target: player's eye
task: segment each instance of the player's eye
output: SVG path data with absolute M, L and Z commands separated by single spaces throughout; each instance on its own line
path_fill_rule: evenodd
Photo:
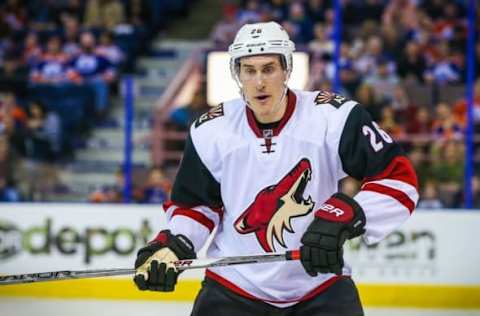
M 263 71 L 265 74 L 270 74 L 274 71 L 274 67 L 270 66 L 266 67 L 265 67 Z

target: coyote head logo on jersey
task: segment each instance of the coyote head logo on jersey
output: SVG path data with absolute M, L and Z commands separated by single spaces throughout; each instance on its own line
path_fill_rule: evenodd
M 291 171 L 276 184 L 266 187 L 258 193 L 255 199 L 251 204 L 235 222 L 235 229 L 242 234 L 254 233 L 263 249 L 267 252 L 272 252 L 275 250 L 274 243 L 274 239 L 282 246 L 286 248 L 283 236 L 284 230 L 294 233 L 291 223 L 291 219 L 295 217 L 305 216 L 312 211 L 315 203 L 310 196 L 306 199 L 303 196 L 306 186 L 311 179 L 311 165 L 308 159 L 303 158 Z

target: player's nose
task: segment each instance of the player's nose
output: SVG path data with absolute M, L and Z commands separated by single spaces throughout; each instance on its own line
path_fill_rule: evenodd
M 265 81 L 262 75 L 258 75 L 255 79 L 255 87 L 256 87 L 258 91 L 262 91 L 265 87 Z

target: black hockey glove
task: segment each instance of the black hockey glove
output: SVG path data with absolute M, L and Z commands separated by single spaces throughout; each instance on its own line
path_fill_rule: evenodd
M 315 276 L 319 273 L 334 273 L 341 276 L 344 264 L 343 255 L 343 245 L 346 240 L 359 236 L 365 232 L 364 227 L 366 223 L 366 219 L 363 211 L 359 204 L 353 199 L 342 193 L 336 193 L 325 202 L 315 213 L 315 219 L 309 226 L 302 237 L 301 241 L 303 245 L 300 248 L 301 258 L 301 262 L 308 275 Z
M 135 271 L 134 282 L 140 290 L 165 291 L 173 291 L 175 286 L 179 272 L 172 263 L 180 259 L 192 259 L 196 258 L 193 245 L 189 239 L 183 235 L 172 235 L 169 230 L 162 230 L 157 237 L 146 246 L 138 251 L 135 263 Z

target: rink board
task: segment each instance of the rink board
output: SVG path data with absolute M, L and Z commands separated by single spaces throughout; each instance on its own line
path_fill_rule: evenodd
M 200 287 L 200 280 L 184 280 L 180 281 L 174 293 L 141 292 L 136 289 L 132 281 L 128 279 L 123 280 L 115 279 L 98 279 L 96 280 L 83 280 L 63 281 L 23 285 L 6 286 L 0 287 L 0 296 L 44 298 L 85 299 L 122 300 L 165 301 L 193 301 Z M 480 309 L 480 286 L 423 285 L 373 284 L 359 284 L 359 289 L 362 302 L 366 307 L 394 307 L 456 309 Z
M 346 258 L 353 268 L 353 278 L 358 284 L 362 300 L 366 306 L 380 307 L 386 306 L 426 308 L 451 308 L 480 309 L 480 250 L 475 241 L 475 233 L 480 226 L 480 213 L 454 210 L 438 212 L 416 211 L 412 219 L 377 246 L 367 246 L 359 239 L 350 242 L 346 247 Z M 158 206 L 58 204 L 0 204 L 0 274 L 28 273 L 46 271 L 97 269 L 132 266 L 137 249 L 165 224 L 163 210 Z M 11 297 L 58 298 L 71 299 L 96 299 L 164 301 L 192 301 L 199 289 L 203 271 L 184 272 L 175 293 L 138 292 L 130 278 L 105 278 L 50 282 L 9 286 L 0 286 L 0 296 Z

